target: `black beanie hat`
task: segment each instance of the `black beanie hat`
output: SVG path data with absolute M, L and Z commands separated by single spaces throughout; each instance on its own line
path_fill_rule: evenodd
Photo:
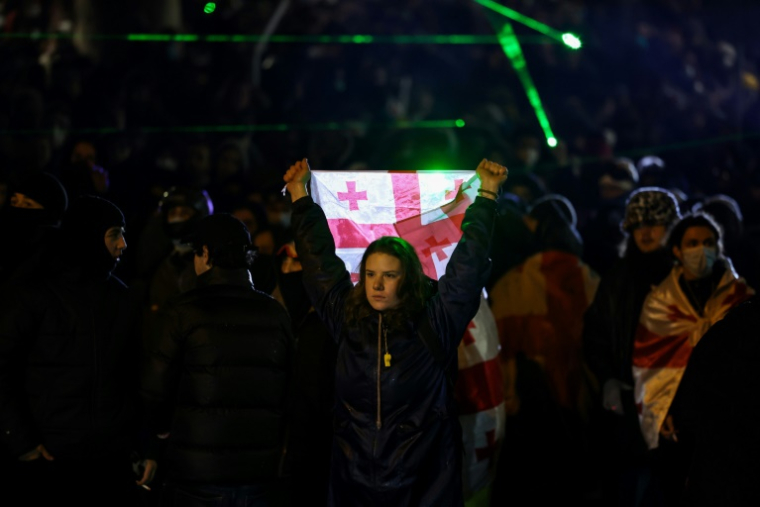
M 185 238 L 184 242 L 191 244 L 195 248 L 199 248 L 205 245 L 212 249 L 217 249 L 226 247 L 251 246 L 251 236 L 244 223 L 230 214 L 221 213 L 208 216 L 200 220 L 194 233 Z
M 50 216 L 59 221 L 68 207 L 68 199 L 66 191 L 63 186 L 57 178 L 51 174 L 46 172 L 36 172 L 23 176 L 18 183 L 11 188 L 10 192 L 22 194 L 36 201 L 43 206 Z

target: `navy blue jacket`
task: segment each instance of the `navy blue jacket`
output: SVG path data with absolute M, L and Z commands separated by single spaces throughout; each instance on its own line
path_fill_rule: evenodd
M 490 271 L 489 247 L 496 209 L 495 201 L 479 197 L 466 213 L 462 226 L 463 234 L 438 285 L 438 293 L 427 302 L 423 315 L 410 319 L 402 329 L 392 328 L 387 333 L 388 347 L 393 359 L 390 368 L 382 366 L 378 376 L 377 344 L 379 313 L 374 312 L 353 326 L 346 322 L 345 303 L 353 285 L 343 262 L 335 255 L 335 244 L 323 211 L 307 196 L 293 203 L 293 217 L 297 250 L 304 269 L 304 283 L 315 308 L 337 342 L 335 429 L 332 456 L 330 499 L 331 505 L 350 505 L 436 506 L 463 505 L 461 475 L 461 430 L 443 366 L 436 360 L 419 335 L 417 325 L 427 317 L 448 361 L 456 357 L 458 346 L 467 326 L 478 310 L 481 292 Z

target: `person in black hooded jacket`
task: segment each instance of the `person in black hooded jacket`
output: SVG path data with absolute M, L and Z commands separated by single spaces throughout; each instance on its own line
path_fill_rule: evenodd
M 17 459 L 17 490 L 29 495 L 24 505 L 48 505 L 56 503 L 131 505 L 137 492 L 131 454 L 138 447 L 137 370 L 140 343 L 135 326 L 137 312 L 125 285 L 111 273 L 125 248 L 123 216 L 118 208 L 104 199 L 86 196 L 75 200 L 63 218 L 57 259 L 51 262 L 50 270 L 4 293 L 0 328 L 0 441 Z M 138 481 L 145 485 L 152 477 L 157 463 L 144 461 L 145 471 Z
M 456 364 L 457 348 L 471 319 L 475 316 L 490 269 L 489 252 L 499 186 L 506 178 L 506 168 L 483 159 L 476 171 L 481 181 L 480 195 L 467 210 L 462 225 L 463 236 L 456 247 L 434 294 L 413 247 L 401 238 L 384 236 L 369 245 L 362 258 L 359 282 L 355 288 L 343 261 L 336 255 L 335 246 L 324 212 L 307 194 L 306 187 L 312 173 L 305 158 L 290 167 L 283 178 L 293 201 L 292 221 L 305 285 L 316 311 L 330 331 L 338 346 L 335 386 L 336 396 L 330 484 L 328 504 L 342 506 L 463 506 L 461 432 L 447 370 Z M 430 342 L 424 341 L 424 330 L 429 329 Z
M 12 246 L 0 249 L 0 284 L 12 281 L 20 281 L 34 273 L 48 259 L 46 247 L 57 241 L 60 221 L 68 205 L 68 196 L 63 186 L 55 176 L 45 172 L 34 172 L 21 177 L 18 182 L 13 182 L 9 189 L 10 198 L 8 203 L 0 209 L 0 236 Z
M 215 214 L 202 219 L 188 241 L 192 246 L 197 283 L 195 288 L 171 299 L 160 313 L 157 336 L 151 338 L 142 375 L 142 393 L 147 405 L 151 429 L 166 438 L 165 462 L 166 480 L 162 494 L 163 505 L 196 505 L 192 497 L 245 498 L 248 505 L 263 506 L 275 505 L 282 492 L 286 436 L 286 413 L 293 347 L 291 324 L 286 309 L 271 296 L 254 289 L 249 270 L 254 254 L 249 232 L 241 221 L 227 214 Z

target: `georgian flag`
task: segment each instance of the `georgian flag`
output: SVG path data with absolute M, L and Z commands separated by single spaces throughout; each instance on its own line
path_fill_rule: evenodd
M 674 267 L 668 277 L 650 292 L 644 303 L 634 341 L 633 358 L 634 393 L 642 434 L 649 448 L 653 449 L 659 446 L 659 433 L 673 402 L 693 349 L 710 327 L 723 318 L 730 309 L 752 296 L 756 292 L 735 272 L 729 259 L 725 259 L 726 270 L 700 315 L 693 307 L 678 281 L 684 269 L 679 266 Z
M 323 209 L 336 244 L 337 254 L 345 263 L 354 283 L 358 281 L 361 258 L 367 245 L 383 236 L 400 236 L 414 246 L 427 276 L 438 280 L 444 273 L 447 263 L 462 234 L 461 226 L 467 207 L 474 201 L 479 183 L 474 171 L 360 171 L 348 172 L 312 171 L 311 191 L 314 200 Z M 464 495 L 469 496 L 489 484 L 495 467 L 495 457 L 504 433 L 505 414 L 502 387 L 502 379 L 498 361 L 499 343 L 495 321 L 485 299 L 481 298 L 480 309 L 468 327 L 458 350 L 459 369 L 455 395 L 459 403 L 465 453 L 463 471 Z

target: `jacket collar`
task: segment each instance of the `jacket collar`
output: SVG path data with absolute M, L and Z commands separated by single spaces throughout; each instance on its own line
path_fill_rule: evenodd
M 204 273 L 197 278 L 196 287 L 202 287 L 212 285 L 232 285 L 253 288 L 253 284 L 250 273 L 247 269 L 225 269 L 213 266 L 210 270 Z

